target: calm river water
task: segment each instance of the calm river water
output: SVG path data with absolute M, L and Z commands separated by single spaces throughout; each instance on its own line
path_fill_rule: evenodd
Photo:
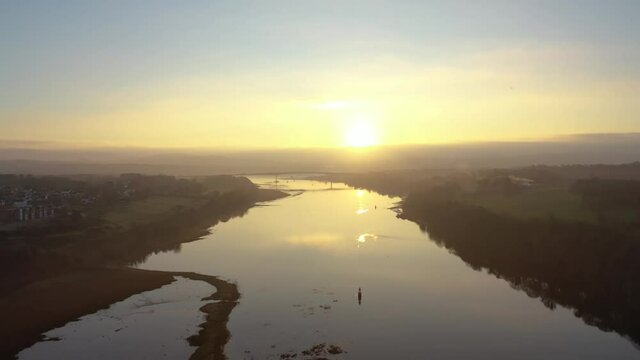
M 295 195 L 251 209 L 246 215 L 215 226 L 208 235 L 197 241 L 183 244 L 179 252 L 153 254 L 140 267 L 145 269 L 198 272 L 236 281 L 242 294 L 240 302 L 231 315 L 229 328 L 233 337 L 225 349 L 230 359 L 280 359 L 280 354 L 290 351 L 299 352 L 319 343 L 337 344 L 348 352 L 337 358 L 365 359 L 638 359 L 640 353 L 629 341 L 613 333 L 607 333 L 585 324 L 565 308 L 548 309 L 540 301 L 510 287 L 508 283 L 484 272 L 475 271 L 445 249 L 438 247 L 414 223 L 397 218 L 392 208 L 398 199 L 334 184 L 332 192 L 327 184 L 302 180 L 281 180 L 277 186 L 289 188 Z M 273 187 L 270 178 L 252 178 L 254 182 Z M 360 288 L 362 296 L 359 304 L 357 293 Z M 161 331 L 151 328 L 144 331 Z

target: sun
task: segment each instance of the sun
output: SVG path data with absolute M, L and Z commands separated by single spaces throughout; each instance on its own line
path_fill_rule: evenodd
M 370 122 L 364 121 L 358 121 L 352 123 L 346 128 L 345 133 L 345 145 L 351 147 L 355 147 L 359 148 L 364 147 L 374 146 L 378 144 L 378 140 L 376 132 L 374 128 Z

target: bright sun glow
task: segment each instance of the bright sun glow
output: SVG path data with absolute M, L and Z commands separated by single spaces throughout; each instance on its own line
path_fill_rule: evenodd
M 369 122 L 361 121 L 350 124 L 346 130 L 345 135 L 345 145 L 352 147 L 365 147 L 377 145 L 378 141 L 376 133 L 372 126 Z

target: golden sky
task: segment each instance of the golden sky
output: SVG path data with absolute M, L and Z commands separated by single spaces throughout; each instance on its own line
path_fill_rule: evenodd
M 8 52 L 0 60 L 0 139 L 53 141 L 116 146 L 264 148 L 277 147 L 321 147 L 441 143 L 542 138 L 562 134 L 640 131 L 640 29 L 640 6 L 637 1 L 585 2 L 559 1 L 496 1 L 482 2 L 398 1 L 356 1 L 309 3 L 278 1 L 279 7 L 260 2 L 228 1 L 181 4 L 162 1 L 133 5 L 124 12 L 117 2 L 68 1 L 62 7 L 27 1 L 10 4 L 0 17 L 0 46 Z

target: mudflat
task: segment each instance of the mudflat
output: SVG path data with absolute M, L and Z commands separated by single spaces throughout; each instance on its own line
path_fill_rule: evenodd
M 177 273 L 143 270 L 128 268 L 93 268 L 78 270 L 56 277 L 29 284 L 0 299 L 0 316 L 3 320 L 4 326 L 0 327 L 0 358 L 12 358 L 21 350 L 43 339 L 43 333 L 51 329 L 62 326 L 67 322 L 108 307 L 112 304 L 138 293 L 155 289 L 173 282 L 177 275 L 209 283 L 216 288 L 216 292 L 203 300 L 213 301 L 200 308 L 207 315 L 205 323 L 201 324 L 201 331 L 189 339 L 191 344 L 198 347 L 191 359 L 223 359 L 223 349 L 230 336 L 226 324 L 229 314 L 240 297 L 236 285 L 214 277 L 192 273 Z

